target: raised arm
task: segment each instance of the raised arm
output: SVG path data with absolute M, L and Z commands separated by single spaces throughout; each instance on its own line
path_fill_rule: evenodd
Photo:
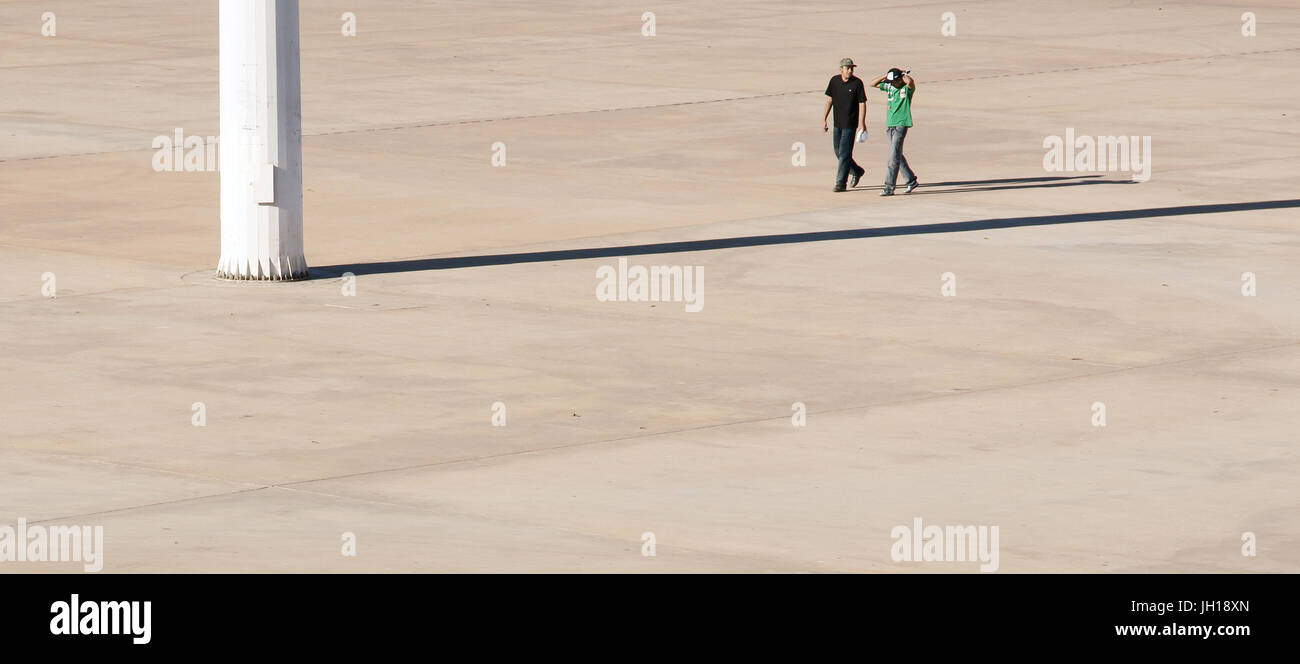
M 867 86 L 872 88 L 876 87 L 885 80 L 885 75 L 882 75 L 872 80 L 869 84 L 868 82 Z
M 905 73 L 902 77 L 902 79 L 908 88 L 912 90 L 916 90 L 916 84 L 914 79 L 909 74 Z

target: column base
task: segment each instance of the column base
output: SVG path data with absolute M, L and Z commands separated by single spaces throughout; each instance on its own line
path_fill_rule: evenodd
M 216 278 L 226 280 L 251 281 L 295 281 L 308 279 L 309 273 L 304 259 L 296 261 L 291 260 L 286 256 L 264 265 L 259 261 L 229 261 L 223 258 L 216 271 Z

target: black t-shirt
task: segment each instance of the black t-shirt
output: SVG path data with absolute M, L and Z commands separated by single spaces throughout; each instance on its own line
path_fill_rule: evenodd
M 826 95 L 832 98 L 834 125 L 841 129 L 855 129 L 858 124 L 858 104 L 866 101 L 865 86 L 862 80 L 852 75 L 846 83 L 838 74 L 831 78 L 826 89 Z

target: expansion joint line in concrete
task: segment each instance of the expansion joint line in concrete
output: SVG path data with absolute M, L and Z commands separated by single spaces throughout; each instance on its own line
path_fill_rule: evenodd
M 510 116 L 464 120 L 431 122 L 358 129 L 350 129 L 308 134 L 314 137 L 357 133 L 391 131 L 418 128 L 465 125 L 517 120 L 528 120 L 595 113 L 633 111 L 721 103 L 817 93 L 822 91 L 815 89 L 737 96 L 733 97 L 614 108 L 558 112 L 545 114 Z M 1056 73 L 1129 67 L 1176 62 L 1277 53 L 1300 50 L 1296 48 L 1291 48 L 1197 56 L 1105 65 L 1087 66 L 1017 73 L 994 74 L 957 78 L 927 80 L 927 84 L 931 84 L 1028 76 Z
M 29 523 L 52 523 L 210 499 L 227 497 L 273 489 L 298 490 L 365 502 L 381 502 L 349 496 L 296 489 L 303 485 L 360 477 L 463 464 L 488 462 L 514 457 L 537 455 L 626 441 L 644 441 L 664 436 L 759 423 L 789 420 L 787 415 L 702 425 L 575 443 L 532 450 L 526 450 L 462 459 L 456 459 L 301 480 L 274 483 L 217 493 L 34 521 Z M 809 414 L 842 413 L 985 393 L 1083 379 L 1095 378 L 1127 372 L 1158 368 L 1280 349 L 1297 345 L 1300 341 L 1291 341 L 1284 343 L 1176 359 L 1135 366 L 1114 368 L 1091 373 L 985 387 L 959 392 L 929 395 L 843 408 L 810 411 Z M 172 474 L 184 474 L 173 471 L 142 466 L 131 466 L 139 469 Z
M 530 120 L 597 113 L 607 113 L 668 108 L 742 101 L 817 93 L 820 90 L 801 90 L 649 105 L 568 111 L 542 114 L 427 122 L 388 126 L 305 133 L 303 138 L 375 132 L 396 131 L 411 129 L 481 124 L 519 120 Z M 1125 63 L 1064 68 L 1029 72 L 994 74 L 957 78 L 927 80 L 926 84 L 934 84 L 1030 76 L 1057 73 L 1131 67 L 1188 61 L 1270 54 L 1298 51 L 1300 47 L 1232 53 L 1214 54 Z M 0 159 L 0 163 L 115 154 L 144 151 L 137 149 L 68 154 L 46 155 Z

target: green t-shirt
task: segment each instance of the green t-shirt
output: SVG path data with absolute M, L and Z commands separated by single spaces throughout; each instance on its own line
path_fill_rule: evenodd
M 895 88 L 890 82 L 881 82 L 877 87 L 888 94 L 888 107 L 886 121 L 888 127 L 898 126 L 909 127 L 913 126 L 910 108 L 915 89 L 905 85 L 901 88 Z

